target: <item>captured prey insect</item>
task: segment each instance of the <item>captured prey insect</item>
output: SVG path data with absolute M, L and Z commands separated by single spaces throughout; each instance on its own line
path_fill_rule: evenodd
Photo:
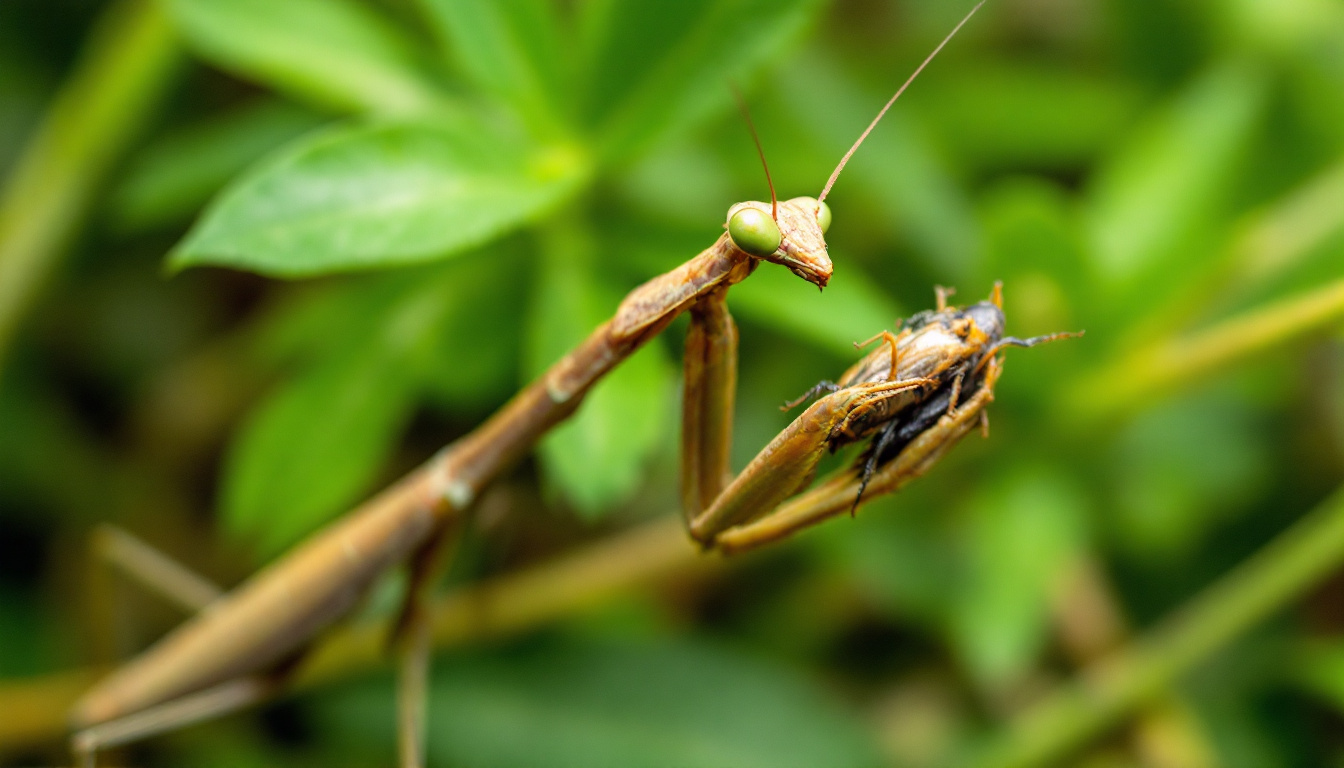
M 1024 339 L 1006 336 L 1001 284 L 996 283 L 990 298 L 964 308 L 947 306 L 948 289 L 937 288 L 937 308 L 910 316 L 897 334 L 887 330 L 856 346 L 882 342 L 834 382 L 824 381 L 785 408 L 826 392 L 765 448 L 708 508 L 688 519 L 690 534 L 703 545 L 729 552 L 774 540 L 843 509 L 856 510 L 871 482 L 878 494 L 894 490 L 910 471 L 923 472 L 953 443 L 978 423 L 987 431 L 987 405 L 1001 369 L 998 353 L 1008 346 L 1031 347 L 1041 343 L 1082 334 L 1064 332 Z M 864 439 L 872 439 L 857 465 L 823 484 L 824 494 L 812 492 L 785 504 L 786 499 L 811 482 L 822 456 Z M 919 461 L 904 453 L 915 448 Z M 849 490 L 844 494 L 835 493 L 840 485 Z
M 97 751 L 229 712 L 271 697 L 284 686 L 322 632 L 351 612 L 380 575 L 399 564 L 408 562 L 412 576 L 394 633 L 399 661 L 399 748 L 402 766 L 423 766 L 425 689 L 430 648 L 427 593 L 457 527 L 489 484 L 521 459 L 547 431 L 573 414 L 593 385 L 687 310 L 690 316 L 684 363 L 682 497 L 694 511 L 711 506 L 727 484 L 732 404 L 736 381 L 736 332 L 724 299 L 729 288 L 749 276 L 762 261 L 778 264 L 821 288 L 833 272 L 824 236 L 832 215 L 824 200 L 846 162 L 900 94 L 982 4 L 981 0 L 910 76 L 841 160 L 818 196 L 778 201 L 771 184 L 771 202 L 742 202 L 729 209 L 724 234 L 698 256 L 628 293 L 613 317 L 472 432 L 447 447 L 416 470 L 318 533 L 229 593 L 209 601 L 189 620 L 100 682 L 78 702 L 72 715 L 75 754 L 91 764 Z

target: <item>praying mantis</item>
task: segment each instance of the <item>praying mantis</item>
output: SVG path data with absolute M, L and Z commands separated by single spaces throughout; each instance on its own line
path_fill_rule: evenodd
M 729 452 L 736 373 L 736 330 L 726 304 L 727 291 L 765 262 L 779 265 L 823 289 L 834 271 L 824 236 L 832 220 L 825 198 L 853 153 L 918 74 L 983 4 L 981 0 L 921 63 L 843 157 L 818 196 L 777 200 L 771 183 L 771 202 L 742 201 L 728 209 L 724 234 L 698 256 L 632 290 L 609 320 L 471 433 L 447 447 L 410 474 L 321 531 L 229 593 L 212 600 L 184 624 L 100 682 L 78 702 L 72 715 L 75 754 L 91 765 L 98 750 L 130 742 L 260 702 L 280 690 L 320 634 L 351 611 L 379 577 L 399 563 L 409 562 L 411 582 L 395 629 L 399 672 L 399 748 L 402 766 L 424 765 L 424 705 L 429 649 L 426 596 L 456 528 L 489 484 L 524 456 L 547 431 L 573 414 L 594 384 L 685 312 L 691 316 L 684 357 L 682 499 L 692 537 L 708 548 L 731 553 L 789 533 L 793 518 L 813 521 L 828 505 L 797 506 L 816 491 L 779 506 L 810 477 L 822 452 L 838 444 L 832 439 L 815 440 L 828 418 L 849 438 L 859 439 L 911 409 L 926 421 L 901 452 L 872 475 L 872 492 L 885 492 L 933 461 L 981 418 L 1000 370 L 993 344 L 999 336 L 971 323 L 981 336 L 943 340 L 976 352 L 973 371 L 961 359 L 905 377 L 906 365 L 919 358 L 900 351 L 901 342 L 891 333 L 885 373 L 854 373 L 837 391 L 818 401 L 730 484 Z M 962 373 L 953 380 L 973 393 L 964 403 L 937 400 L 954 368 Z M 934 332 L 901 331 L 908 345 Z M 921 406 L 927 400 L 942 410 Z

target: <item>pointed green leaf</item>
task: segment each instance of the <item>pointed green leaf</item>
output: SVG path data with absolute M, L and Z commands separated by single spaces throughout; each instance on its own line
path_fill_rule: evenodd
M 345 330 L 346 337 L 323 357 L 274 390 L 248 418 L 228 451 L 221 493 L 224 519 L 232 531 L 256 542 L 263 552 L 275 553 L 358 501 L 373 486 L 415 404 L 427 366 L 458 303 L 458 296 L 473 289 L 454 270 L 402 275 L 390 285 L 376 286 L 372 302 L 357 294 L 347 305 L 348 313 L 359 315 L 329 329 L 332 334 Z
M 446 257 L 500 236 L 531 221 L 575 191 L 585 173 L 583 160 L 569 147 L 538 148 L 499 127 L 463 120 L 342 126 L 302 140 L 235 183 L 214 202 L 170 257 L 173 267 L 213 264 L 284 277 L 302 277 L 355 269 L 404 265 Z
M 226 70 L 266 84 L 305 100 L 346 111 L 403 113 L 427 108 L 442 98 L 421 64 L 422 55 L 400 29 L 363 4 L 346 0 L 169 0 L 168 6 L 180 30 L 199 54 Z
M 378 356 L 348 354 L 301 375 L 278 388 L 250 415 L 231 447 L 225 464 L 221 503 L 225 522 L 232 532 L 250 540 L 264 553 L 278 552 L 357 499 L 372 484 L 411 411 L 414 391 L 402 372 L 385 364 Z

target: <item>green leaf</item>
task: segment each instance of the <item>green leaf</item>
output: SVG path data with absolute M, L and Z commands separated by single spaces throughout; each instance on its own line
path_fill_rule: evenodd
M 1136 417 L 1117 437 L 1113 456 L 1112 519 L 1114 537 L 1124 550 L 1136 558 L 1155 558 L 1175 562 L 1189 555 L 1223 521 L 1250 510 L 1252 501 L 1262 495 L 1269 481 L 1266 472 L 1271 463 L 1262 434 L 1243 399 L 1218 392 L 1204 393 L 1159 406 Z
M 1336 640 L 1314 642 L 1303 647 L 1293 654 L 1293 663 L 1290 671 L 1297 682 L 1308 690 L 1328 703 L 1338 713 L 1344 713 L 1344 646 Z
M 756 321 L 833 352 L 847 359 L 857 356 L 853 343 L 867 339 L 882 330 L 891 330 L 905 314 L 895 302 L 874 286 L 874 282 L 851 264 L 837 270 L 836 278 L 822 293 L 784 269 L 766 264 L 757 269 L 750 278 L 733 287 L 729 294 L 729 306 L 739 317 Z
M 1097 170 L 1090 192 L 1090 235 L 1094 260 L 1100 274 L 1114 285 L 1135 285 L 1145 275 L 1154 275 L 1153 283 L 1172 284 L 1174 275 L 1199 263 L 1197 255 L 1183 249 L 1201 224 L 1205 225 L 1228 203 L 1228 191 L 1267 103 L 1268 85 L 1264 73 L 1242 62 L 1224 62 L 1203 72 L 1173 102 L 1139 130 Z
M 745 78 L 794 39 L 820 4 L 815 0 L 733 0 L 712 3 L 701 0 L 660 0 L 637 3 L 590 2 L 582 9 L 586 15 L 580 22 L 587 56 L 585 115 L 596 128 L 607 157 L 627 160 L 658 141 L 683 129 L 729 101 L 728 83 Z
M 273 391 L 249 417 L 229 449 L 221 491 L 224 520 L 231 531 L 257 542 L 260 550 L 271 554 L 305 535 L 331 517 L 345 510 L 371 489 L 413 409 L 429 358 L 434 355 L 457 296 L 471 287 L 451 270 L 402 276 L 380 303 L 363 301 L 346 306 L 362 310 L 340 345 Z M 328 332 L 341 333 L 339 325 Z
M 933 131 L 948 156 L 958 158 L 962 164 L 1021 172 L 1023 166 L 1069 172 L 1094 160 L 1097 154 L 1116 142 L 1129 129 L 1138 111 L 1140 94 L 1132 83 L 1079 68 L 1059 67 L 1055 62 L 1035 62 L 1006 57 L 979 61 L 957 61 L 957 69 L 944 65 L 927 74 L 941 76 L 924 80 L 918 92 Z
M 561 43 L 562 33 L 555 3 L 544 0 L 511 0 L 507 3 L 488 0 L 421 0 L 460 67 L 482 90 L 499 95 L 513 105 L 533 125 L 546 125 L 554 121 L 563 99 L 568 63 L 563 55 L 569 48 Z
M 583 159 L 568 147 L 537 148 L 510 132 L 471 120 L 428 122 L 416 121 L 342 126 L 302 140 L 235 183 L 216 200 L 170 257 L 174 268 L 210 264 L 250 270 L 274 276 L 301 277 L 362 268 L 397 266 L 442 258 L 492 240 L 531 221 L 575 191 L 585 174 Z
M 250 415 L 230 449 L 225 466 L 221 501 L 224 519 L 231 532 L 255 541 L 262 552 L 275 553 L 312 530 L 322 521 L 330 518 L 370 487 L 413 407 L 413 391 L 408 380 L 375 356 L 345 355 L 280 386 Z
M 429 719 L 430 764 L 485 768 L 526 765 L 535 768 L 571 766 L 782 767 L 866 766 L 883 762 L 864 726 L 822 686 L 787 667 L 699 642 L 662 641 L 639 644 L 570 642 L 527 650 L 451 659 L 436 665 Z M 316 704 L 320 722 L 353 747 L 392 749 L 393 695 L 390 685 L 371 685 L 325 696 Z
M 280 101 L 266 100 L 212 119 L 205 123 L 159 141 L 133 161 L 111 196 L 110 215 L 123 230 L 140 230 L 177 222 L 194 214 L 231 179 L 265 154 L 317 127 L 322 121 L 316 114 Z
M 1017 466 L 1011 476 L 981 493 L 971 502 L 966 536 L 968 579 L 952 607 L 953 640 L 975 677 L 992 686 L 1003 685 L 1024 672 L 1046 639 L 1046 622 L 1051 592 L 1071 559 L 1081 552 L 1087 500 L 1071 481 L 1054 471 Z
M 662 346 L 655 342 L 638 351 L 593 387 L 576 414 L 546 437 L 540 445 L 541 458 L 547 474 L 579 512 L 592 520 L 627 498 L 637 489 L 649 459 L 669 430 L 667 405 L 673 385 L 673 368 Z M 611 315 L 620 302 L 621 292 L 605 285 L 588 273 L 584 252 L 591 252 L 591 241 L 568 232 L 551 233 L 550 250 L 545 257 L 529 320 L 528 369 L 538 374 L 566 354 Z
M 169 0 L 168 6 L 181 32 L 200 55 L 226 70 L 318 104 L 345 111 L 402 113 L 426 109 L 443 98 L 421 64 L 422 55 L 400 29 L 361 3 L 342 0 Z

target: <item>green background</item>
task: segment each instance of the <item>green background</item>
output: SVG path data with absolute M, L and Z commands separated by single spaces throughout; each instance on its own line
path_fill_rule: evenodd
M 1188 766 L 1344 765 L 1344 496 L 1344 320 L 1344 4 L 1334 0 L 990 0 L 860 148 L 830 196 L 833 280 L 824 293 L 767 264 L 728 297 L 742 334 L 734 461 L 741 468 L 789 419 L 777 406 L 856 360 L 853 344 L 932 304 L 935 283 L 970 304 L 1002 279 L 1011 334 L 1087 329 L 1086 338 L 1008 354 L 987 441 L 973 436 L 906 491 L 762 552 L 721 563 L 678 541 L 666 568 L 631 579 L 597 568 L 554 613 L 502 632 L 472 631 L 437 657 L 430 717 L 431 764 L 471 766 L 1003 765 Z M 117 523 L 227 586 L 468 431 L 612 313 L 624 293 L 712 244 L 732 203 L 769 195 L 729 83 L 748 100 L 781 197 L 813 194 L 883 101 L 970 7 L 964 2 L 401 0 L 10 0 L 0 5 L 0 171 L 10 179 L 0 206 L 0 708 L 48 725 L 0 732 L 0 765 L 62 760 L 60 672 L 128 656 L 179 620 L 173 610 L 102 573 L 87 544 L 97 523 Z M 579 413 L 483 499 L 453 560 L 447 591 L 549 564 L 675 514 L 681 320 L 597 387 Z M 139 765 L 388 764 L 394 754 L 391 676 L 380 669 L 341 672 L 263 710 L 154 739 L 123 756 Z M 393 578 L 361 610 L 364 621 L 390 613 L 400 585 Z

